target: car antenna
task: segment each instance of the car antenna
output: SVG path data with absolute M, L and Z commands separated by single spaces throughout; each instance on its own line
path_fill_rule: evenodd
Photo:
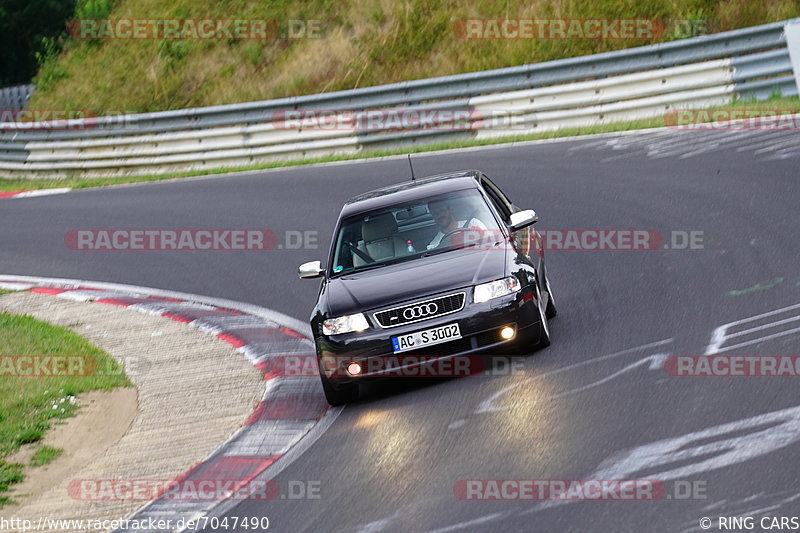
M 411 172 L 411 181 L 413 182 L 415 181 L 415 177 L 413 167 L 411 160 L 411 156 L 409 152 L 408 156 L 408 160 Z

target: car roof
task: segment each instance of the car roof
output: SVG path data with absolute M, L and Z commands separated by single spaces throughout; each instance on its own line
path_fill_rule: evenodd
M 482 176 L 482 172 L 475 170 L 467 170 L 429 176 L 391 185 L 360 194 L 347 201 L 342 210 L 341 217 L 344 217 L 385 207 L 406 201 L 426 198 L 444 193 L 478 187 L 478 183 Z

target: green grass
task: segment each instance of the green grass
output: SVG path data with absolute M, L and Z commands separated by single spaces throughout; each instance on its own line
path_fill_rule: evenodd
M 37 448 L 29 463 L 30 466 L 37 467 L 45 465 L 51 462 L 63 453 L 63 449 L 44 445 Z
M 771 0 L 765 3 L 748 0 L 603 0 L 588 3 L 577 0 L 504 1 L 478 0 L 467 2 L 456 0 L 309 0 L 304 2 L 247 0 L 223 0 L 199 3 L 193 0 L 79 0 L 76 16 L 88 18 L 139 18 L 152 19 L 245 18 L 323 21 L 322 39 L 200 40 L 117 39 L 98 41 L 64 39 L 61 52 L 51 53 L 44 59 L 35 81 L 37 88 L 28 108 L 88 110 L 94 113 L 143 112 L 250 101 L 355 88 L 416 79 L 499 68 L 639 46 L 684 37 L 675 21 L 701 21 L 702 31 L 718 32 L 800 16 L 800 4 L 795 0 Z M 568 19 L 659 19 L 667 22 L 669 30 L 657 39 L 510 39 L 464 40 L 455 29 L 461 20 L 479 18 Z
M 8 504 L 13 503 L 13 501 L 6 493 L 13 484 L 18 483 L 24 480 L 24 476 L 22 472 L 23 465 L 15 463 L 13 465 L 0 460 L 0 508 Z
M 0 412 L 0 505 L 10 502 L 6 493 L 12 484 L 20 482 L 24 477 L 23 465 L 6 463 L 5 459 L 24 445 L 39 442 L 55 422 L 73 416 L 78 408 L 74 398 L 81 393 L 93 390 L 110 390 L 114 388 L 131 386 L 120 365 L 106 353 L 79 336 L 65 329 L 38 321 L 31 317 L 0 313 Z M 87 368 L 86 375 L 76 376 L 23 376 L 9 375 L 9 361 L 16 361 L 9 356 L 54 356 L 58 355 L 83 356 Z M 34 464 L 44 464 L 58 455 L 54 448 L 42 446 L 34 454 Z
M 129 176 L 116 178 L 96 178 L 34 179 L 3 179 L 0 175 L 0 191 L 7 191 L 69 187 L 76 189 L 131 183 L 148 182 L 181 178 L 288 167 L 339 161 L 357 160 L 411 153 L 419 153 L 459 148 L 492 145 L 498 144 L 612 132 L 665 127 L 664 117 L 650 119 L 579 128 L 566 128 L 542 133 L 492 139 L 455 141 L 408 147 L 403 149 L 365 151 L 358 154 L 304 159 L 258 164 L 254 165 L 152 175 Z M 743 109 L 782 110 L 786 112 L 800 112 L 800 97 L 774 97 L 768 100 L 757 102 L 743 100 L 720 107 L 724 109 Z

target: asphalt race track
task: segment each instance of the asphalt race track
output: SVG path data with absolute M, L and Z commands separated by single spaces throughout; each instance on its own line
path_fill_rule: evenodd
M 790 377 L 673 377 L 662 368 L 667 355 L 702 355 L 712 343 L 719 353 L 747 355 L 800 355 L 800 306 L 800 275 L 799 152 L 786 149 L 786 140 L 797 142 L 797 133 L 664 131 L 642 135 L 492 148 L 415 157 L 417 176 L 468 168 L 483 169 L 519 207 L 535 209 L 541 218 L 536 229 L 644 229 L 660 231 L 669 245 L 672 232 L 702 232 L 702 249 L 660 249 L 648 251 L 550 250 L 545 257 L 560 315 L 551 321 L 553 345 L 523 360 L 520 373 L 445 380 L 404 380 L 370 388 L 360 402 L 347 406 L 329 430 L 276 478 L 281 487 L 292 481 L 319 481 L 319 499 L 244 501 L 225 511 L 231 517 L 267 516 L 274 531 L 421 531 L 661 532 L 700 531 L 700 518 L 725 516 L 792 516 L 800 511 L 800 382 Z M 334 221 L 344 200 L 357 193 L 406 179 L 407 161 L 396 159 L 283 170 L 233 177 L 170 182 L 71 192 L 60 196 L 0 201 L 0 273 L 88 279 L 150 286 L 251 302 L 305 320 L 313 304 L 319 283 L 297 279 L 296 267 L 306 260 L 325 259 Z M 211 229 L 271 229 L 281 238 L 285 231 L 318 231 L 319 249 L 224 252 L 89 252 L 68 250 L 63 237 L 69 229 Z M 483 479 L 651 479 L 663 481 L 667 493 L 658 501 L 462 501 L 453 493 L 458 481 Z M 726 324 L 777 310 L 769 315 L 713 332 Z M 696 488 L 685 500 L 678 492 L 693 483 Z

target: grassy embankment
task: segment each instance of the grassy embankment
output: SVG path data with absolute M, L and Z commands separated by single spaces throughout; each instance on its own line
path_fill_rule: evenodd
M 75 399 L 79 394 L 94 390 L 108 390 L 118 387 L 132 386 L 120 365 L 107 354 L 84 339 L 68 330 L 38 321 L 31 317 L 0 313 L 0 507 L 11 502 L 8 492 L 14 484 L 22 481 L 27 470 L 47 464 L 61 453 L 60 449 L 39 444 L 47 430 L 64 418 L 74 416 L 79 407 Z M 20 376 L 20 371 L 27 372 L 31 367 L 20 363 L 19 356 L 32 356 L 54 361 L 53 356 L 69 356 L 73 360 L 82 361 L 87 372 L 63 372 L 70 375 L 46 375 L 40 370 L 37 375 Z M 10 463 L 4 460 L 23 446 L 34 446 L 34 452 L 28 464 Z
M 686 36 L 687 26 L 674 21 L 703 21 L 693 26 L 700 31 L 718 32 L 800 16 L 800 4 L 794 0 L 644 0 L 600 0 L 588 3 L 576 0 L 509 0 L 503 3 L 487 0 L 468 2 L 449 0 L 375 0 L 357 1 L 309 0 L 304 2 L 247 0 L 204 2 L 189 0 L 89 0 L 78 1 L 77 18 L 201 19 L 206 18 L 270 19 L 284 22 L 288 20 L 322 20 L 321 38 L 309 39 L 233 40 L 185 40 L 121 39 L 98 41 L 67 39 L 62 52 L 46 59 L 35 81 L 37 89 L 28 107 L 35 109 L 87 109 L 100 114 L 116 111 L 144 112 L 250 101 L 355 88 L 416 79 L 499 68 L 639 46 Z M 666 31 L 656 39 L 462 39 L 455 29 L 458 21 L 472 18 L 562 19 L 566 18 L 659 19 L 666 23 Z

